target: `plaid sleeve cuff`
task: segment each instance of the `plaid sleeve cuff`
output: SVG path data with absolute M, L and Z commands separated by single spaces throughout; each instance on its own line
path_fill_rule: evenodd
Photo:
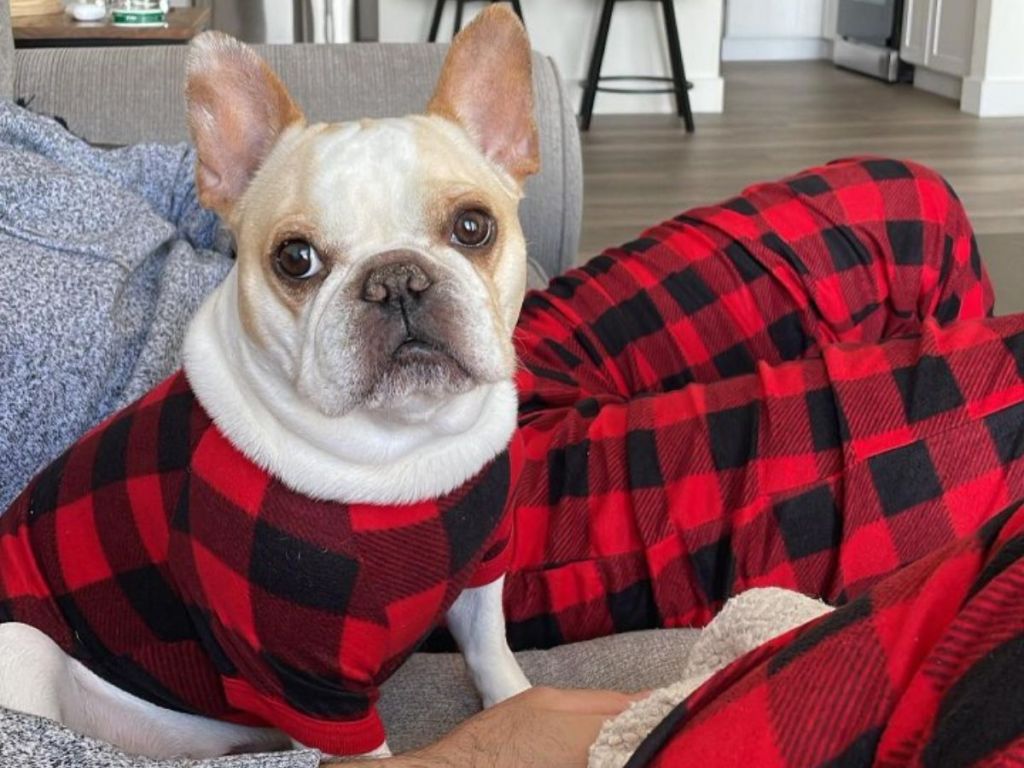
M 385 742 L 385 730 L 375 707 L 368 702 L 366 713 L 354 719 L 336 720 L 321 719 L 299 712 L 280 699 L 259 692 L 247 682 L 239 678 L 225 678 L 224 685 L 227 700 L 232 705 L 287 733 L 290 737 L 304 746 L 315 748 L 327 754 L 342 756 L 367 754 L 380 746 Z

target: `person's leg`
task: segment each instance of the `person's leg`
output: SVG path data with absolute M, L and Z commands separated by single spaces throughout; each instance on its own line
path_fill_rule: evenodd
M 753 371 L 757 360 L 773 363 L 819 354 L 822 345 L 839 341 L 876 341 L 889 336 L 917 331 L 924 318 L 935 317 L 941 324 L 991 313 L 993 292 L 982 267 L 967 214 L 947 183 L 934 171 L 912 163 L 869 159 L 841 161 L 780 181 L 755 185 L 721 205 L 693 210 L 645 231 L 638 239 L 619 248 L 612 248 L 583 266 L 555 279 L 547 290 L 529 294 L 517 332 L 522 363 L 536 372 L 538 391 L 524 391 L 524 414 L 548 406 L 545 396 L 548 382 L 564 396 L 624 396 L 676 389 L 692 381 L 706 382 Z M 565 392 L 564 382 L 572 379 L 576 392 Z
M 657 768 L 691 764 L 796 768 L 800 766 L 911 766 L 1020 765 L 1024 757 L 1024 516 L 1019 500 L 971 535 L 955 542 L 882 581 L 858 599 L 835 612 L 765 644 L 739 660 L 695 692 L 665 719 L 638 750 L 629 765 Z
M 727 597 L 754 586 L 781 586 L 841 603 L 894 570 L 971 531 L 1009 501 L 1024 493 L 1024 315 L 960 322 L 943 328 L 929 320 L 921 334 L 872 345 L 832 345 L 821 358 L 763 367 L 755 374 L 641 398 L 605 398 L 539 413 L 522 429 L 529 454 L 516 496 L 513 562 L 506 584 L 506 607 L 514 646 L 548 645 L 650 626 L 695 626 L 710 620 Z
M 937 323 L 988 314 L 992 301 L 964 211 L 941 178 L 923 168 L 885 161 L 843 162 L 775 185 L 759 185 L 721 207 L 696 211 L 648 232 L 644 240 L 610 252 L 530 297 L 519 327 L 521 425 L 529 459 L 517 492 L 514 564 L 505 590 L 512 639 L 516 646 L 546 645 L 646 626 L 695 624 L 708 620 L 728 595 L 747 586 L 776 584 L 837 598 L 939 545 L 994 508 L 947 510 L 945 495 L 965 492 L 972 482 L 1009 483 L 1002 458 L 969 447 L 986 434 L 982 415 L 1014 403 L 1020 383 L 1014 355 L 1000 339 L 1019 332 L 1013 320 L 956 337 L 970 363 L 950 368 L 939 360 L 949 342 Z M 925 534 L 916 538 L 884 520 L 892 478 L 917 472 L 931 460 L 940 488 L 927 487 L 903 521 L 925 522 Z M 821 346 L 835 341 L 872 340 L 924 330 L 925 336 L 876 348 L 829 347 L 821 360 Z M 882 490 L 849 492 L 869 476 L 868 459 L 903 448 L 876 462 Z M 924 443 L 938 427 L 951 432 L 944 443 Z M 807 355 L 809 360 L 774 369 L 764 365 Z M 860 546 L 872 556 L 843 559 Z M 758 375 L 735 375 L 761 366 Z

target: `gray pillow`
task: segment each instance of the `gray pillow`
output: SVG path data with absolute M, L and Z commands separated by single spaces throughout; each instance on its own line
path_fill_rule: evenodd
M 0 99 L 14 99 L 14 56 L 13 37 L 11 27 L 9 0 L 0 0 Z

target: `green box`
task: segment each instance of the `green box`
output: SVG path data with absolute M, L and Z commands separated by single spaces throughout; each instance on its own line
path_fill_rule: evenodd
M 120 10 L 114 9 L 111 13 L 112 20 L 115 25 L 132 26 L 156 26 L 166 24 L 166 13 L 161 10 Z

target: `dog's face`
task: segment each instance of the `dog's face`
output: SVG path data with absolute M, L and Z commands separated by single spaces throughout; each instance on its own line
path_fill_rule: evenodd
M 526 247 L 517 212 L 523 181 L 538 167 L 538 143 L 532 116 L 529 45 L 515 15 L 496 5 L 462 33 L 448 55 L 438 87 L 424 116 L 308 126 L 281 83 L 250 48 L 213 32 L 197 38 L 190 53 L 188 83 L 189 120 L 199 159 L 197 179 L 201 202 L 220 213 L 236 236 L 239 318 L 242 332 L 293 394 L 327 416 L 340 416 L 358 408 L 413 417 L 455 395 L 512 377 L 515 366 L 511 337 L 525 289 Z

